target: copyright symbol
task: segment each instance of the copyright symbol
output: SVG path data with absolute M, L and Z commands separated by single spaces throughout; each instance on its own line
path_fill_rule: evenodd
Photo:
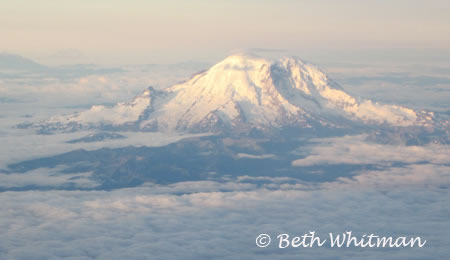
M 271 240 L 270 236 L 266 234 L 260 234 L 256 239 L 256 245 L 261 248 L 266 247 L 270 244 Z

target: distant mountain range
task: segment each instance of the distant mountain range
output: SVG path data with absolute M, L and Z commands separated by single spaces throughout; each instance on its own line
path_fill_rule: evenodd
M 0 70 L 18 70 L 35 71 L 39 71 L 44 70 L 49 68 L 45 66 L 35 62 L 31 60 L 18 55 L 7 53 L 0 53 Z
M 65 79 L 69 78 L 86 76 L 98 74 L 105 74 L 123 72 L 124 70 L 120 68 L 98 66 L 93 64 L 75 64 L 71 65 L 49 66 L 44 65 L 19 55 L 8 53 L 0 53 L 0 78 L 4 77 L 9 78 L 20 78 L 30 73 L 44 77 L 65 78 Z
M 45 132 L 61 131 L 66 132 L 84 129 L 182 132 L 246 133 L 258 132 L 265 133 L 287 128 L 294 129 L 352 129 L 356 128 L 383 129 L 419 129 L 431 133 L 437 132 L 448 136 L 449 121 L 435 116 L 433 112 L 419 111 L 396 105 L 386 105 L 366 99 L 358 99 L 349 94 L 317 67 L 296 57 L 284 57 L 277 59 L 270 59 L 248 55 L 233 55 L 216 64 L 208 70 L 196 74 L 186 81 L 163 90 L 157 90 L 151 87 L 129 102 L 117 104 L 111 107 L 95 106 L 88 110 L 69 115 L 55 116 L 45 121 L 21 126 L 31 126 Z

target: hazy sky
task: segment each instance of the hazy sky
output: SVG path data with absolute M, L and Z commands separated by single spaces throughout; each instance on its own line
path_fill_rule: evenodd
M 56 59 L 77 59 L 81 57 L 94 57 L 102 62 L 148 62 L 158 60 L 207 59 L 211 57 L 221 56 L 234 50 L 252 48 L 268 48 L 298 50 L 316 49 L 334 51 L 360 49 L 413 49 L 450 50 L 450 0 L 376 0 L 371 1 L 351 0 L 344 1 L 326 0 L 279 0 L 275 1 L 261 0 L 218 0 L 212 1 L 188 0 L 167 0 L 163 1 L 141 0 L 118 1 L 114 0 L 0 0 L 0 30 L 1 34 L 0 51 L 14 52 L 39 58 L 52 57 Z

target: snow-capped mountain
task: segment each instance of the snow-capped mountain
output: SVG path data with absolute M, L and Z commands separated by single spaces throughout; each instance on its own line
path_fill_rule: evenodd
M 431 127 L 435 124 L 432 112 L 416 111 L 401 106 L 380 104 L 366 99 L 358 99 L 348 94 L 337 84 L 331 80 L 318 68 L 295 57 L 285 57 L 278 59 L 269 59 L 247 55 L 233 55 L 223 60 L 206 71 L 196 74 L 186 81 L 161 91 L 150 88 L 127 103 L 119 103 L 112 107 L 94 106 L 89 110 L 66 116 L 57 116 L 45 121 L 32 125 L 50 131 L 56 130 L 69 131 L 88 128 L 124 129 L 144 131 L 189 132 L 248 131 L 252 129 L 266 130 L 287 127 L 311 128 L 320 127 L 350 127 L 354 124 L 370 126 L 384 125 L 396 127 L 418 126 Z

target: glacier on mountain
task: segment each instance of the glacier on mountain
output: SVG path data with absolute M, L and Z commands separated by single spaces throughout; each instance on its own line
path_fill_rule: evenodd
M 435 124 L 432 112 L 413 110 L 402 106 L 381 104 L 367 99 L 357 99 L 346 92 L 317 67 L 296 57 L 284 57 L 277 59 L 270 59 L 244 54 L 246 55 L 232 55 L 205 71 L 194 75 L 188 80 L 163 90 L 155 90 L 152 86 L 128 103 L 119 103 L 111 107 L 95 106 L 88 110 L 70 115 L 56 116 L 44 121 L 32 125 L 50 131 L 72 131 L 80 129 L 103 128 L 142 131 L 183 132 L 217 132 L 228 131 L 247 132 L 253 129 L 263 130 L 278 129 L 285 127 L 314 128 L 318 127 L 341 128 L 351 127 L 352 124 L 370 126 L 385 125 L 395 127 L 403 127 L 416 126 L 431 127 Z

